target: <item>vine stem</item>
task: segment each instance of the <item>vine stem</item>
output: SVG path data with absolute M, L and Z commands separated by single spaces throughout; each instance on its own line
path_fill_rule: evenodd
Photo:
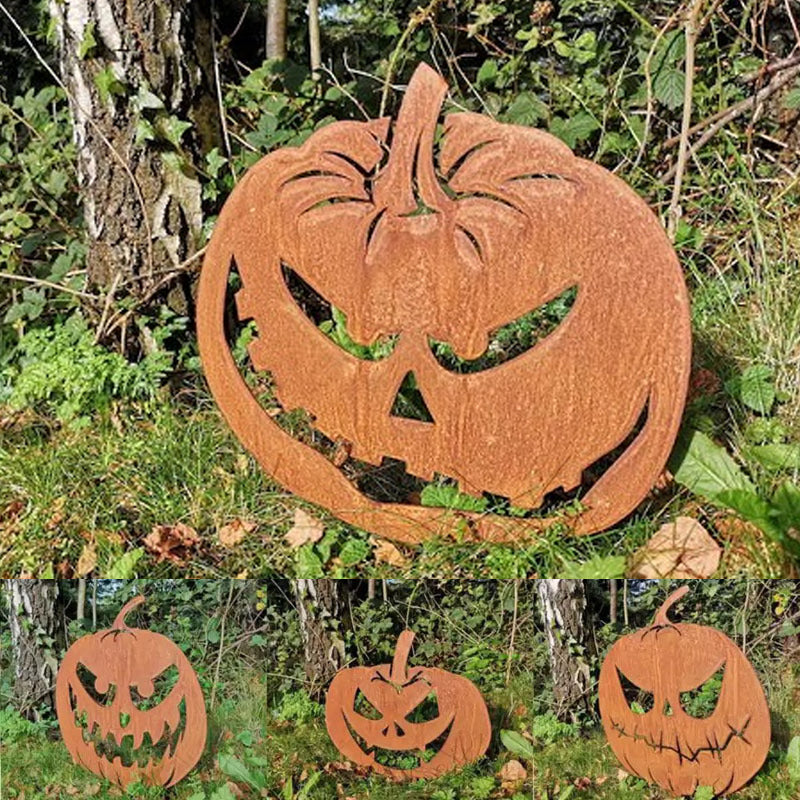
M 653 624 L 656 625 L 666 626 L 671 624 L 667 613 L 674 604 L 689 592 L 690 588 L 688 585 L 683 585 L 675 591 L 671 593 L 660 607 L 656 613 Z
M 415 635 L 414 631 L 406 630 L 399 635 L 395 651 L 391 669 L 391 678 L 392 682 L 402 684 L 406 682 L 407 678 L 407 662 Z
M 117 630 L 124 629 L 128 627 L 125 622 L 125 617 L 136 607 L 144 603 L 146 598 L 142 595 L 137 595 L 125 604 L 119 612 L 114 621 L 112 629 Z

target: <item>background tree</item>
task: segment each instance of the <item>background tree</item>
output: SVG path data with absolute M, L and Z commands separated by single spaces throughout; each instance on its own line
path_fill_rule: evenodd
M 78 146 L 77 164 L 84 221 L 88 240 L 87 267 L 90 284 L 136 296 L 140 301 L 148 299 L 202 247 L 202 200 L 198 168 L 203 157 L 220 139 L 220 122 L 216 101 L 210 8 L 208 3 L 172 0 L 156 3 L 115 0 L 60 0 L 49 3 L 57 34 L 59 69 L 68 93 L 74 136 Z
M 57 660 L 54 653 L 55 631 L 58 618 L 58 583 L 54 580 L 9 580 L 4 581 L 9 604 L 9 622 L 14 670 L 14 682 L 13 697 L 15 706 L 22 715 L 38 721 L 47 710 L 52 710 L 54 683 L 57 667 Z
M 593 714 L 592 695 L 592 676 L 590 653 L 593 648 L 586 619 L 587 601 L 583 580 L 550 579 L 537 581 L 537 588 L 547 637 L 554 698 L 554 712 L 559 719 L 576 721 Z

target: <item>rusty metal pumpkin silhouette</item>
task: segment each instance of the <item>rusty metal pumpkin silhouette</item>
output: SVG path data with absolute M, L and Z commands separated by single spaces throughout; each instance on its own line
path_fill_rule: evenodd
M 333 678 L 326 697 L 326 725 L 331 739 L 344 756 L 354 763 L 366 766 L 395 780 L 435 777 L 476 760 L 486 752 L 491 736 L 491 727 L 486 706 L 476 687 L 467 679 L 438 668 L 406 666 L 414 636 L 412 631 L 404 631 L 398 638 L 393 663 L 370 667 L 357 667 L 340 670 Z M 418 764 L 410 769 L 393 768 L 378 762 L 375 756 L 381 751 L 411 755 L 439 744 L 431 760 L 418 759 Z M 422 710 L 423 704 L 435 697 L 433 706 Z M 426 718 L 416 721 L 408 720 L 416 713 Z
M 689 590 L 686 585 L 669 596 L 656 615 L 652 626 L 623 637 L 612 646 L 602 666 L 599 681 L 599 707 L 607 739 L 625 769 L 677 795 L 692 795 L 697 786 L 711 786 L 716 794 L 732 793 L 749 781 L 759 770 L 768 753 L 770 741 L 770 716 L 764 692 L 752 667 L 744 655 L 728 637 L 713 628 L 692 624 L 671 622 L 667 615 L 669 608 Z M 700 705 L 691 709 L 692 695 L 721 673 L 721 684 L 716 705 L 708 716 L 699 714 Z M 647 696 L 649 709 L 642 706 L 635 710 L 626 698 L 623 683 Z
M 260 406 L 237 369 L 224 330 L 226 293 L 232 268 L 243 282 L 235 297 L 240 321 L 255 319 L 259 334 L 248 348 L 255 369 L 269 372 L 282 409 L 306 409 L 316 430 L 347 447 L 354 458 L 378 465 L 387 457 L 404 462 L 409 473 L 428 481 L 438 474 L 457 479 L 462 491 L 504 497 L 514 506 L 535 510 L 550 491 L 579 487 L 585 469 L 628 441 L 624 451 L 583 497 L 583 512 L 567 520 L 574 533 L 591 533 L 613 524 L 635 508 L 662 470 L 679 427 L 691 360 L 688 302 L 680 266 L 655 216 L 631 189 L 599 165 L 575 157 L 565 144 L 543 131 L 503 124 L 472 112 L 447 115 L 438 145 L 434 138 L 447 84 L 433 69 L 421 64 L 411 80 L 396 121 L 337 122 L 316 132 L 300 147 L 277 150 L 256 164 L 233 191 L 221 213 L 205 257 L 198 299 L 198 331 L 201 355 L 210 387 L 229 424 L 269 474 L 289 489 L 328 508 L 345 521 L 399 540 L 414 541 L 466 525 L 476 539 L 519 540 L 551 524 L 552 519 L 459 512 L 405 503 L 383 503 L 365 496 L 330 459 L 287 434 Z M 560 324 L 530 347 L 487 369 L 485 355 L 492 336 L 557 298 L 572 306 Z M 387 343 L 382 352 L 363 358 L 345 350 L 311 321 L 290 292 L 290 281 L 299 279 L 317 299 L 344 313 L 348 334 L 356 344 Z M 430 417 L 413 420 L 393 412 L 398 393 L 411 373 Z M 443 342 L 454 356 L 448 362 L 436 357 Z M 638 420 L 647 419 L 633 439 Z
M 69 648 L 61 664 L 56 681 L 56 710 L 63 739 L 74 761 L 95 773 L 123 786 L 139 780 L 152 785 L 173 786 L 192 769 L 202 754 L 206 740 L 206 715 L 203 694 L 193 669 L 181 650 L 167 638 L 154 632 L 128 627 L 125 616 L 145 599 L 138 595 L 122 608 L 110 629 L 82 637 Z M 160 679 L 174 669 L 177 673 L 177 680 L 162 700 L 154 705 L 147 700 L 153 697 Z

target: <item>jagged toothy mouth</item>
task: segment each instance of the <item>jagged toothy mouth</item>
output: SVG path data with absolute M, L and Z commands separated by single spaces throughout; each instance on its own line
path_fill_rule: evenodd
M 623 725 L 615 721 L 611 721 L 612 729 L 621 737 L 642 743 L 659 753 L 666 751 L 674 752 L 678 757 L 680 764 L 684 761 L 696 762 L 703 753 L 710 753 L 713 757 L 720 758 L 722 754 L 734 740 L 741 740 L 746 744 L 750 744 L 745 735 L 751 720 L 749 716 L 739 730 L 727 722 L 729 730 L 720 742 L 714 732 L 712 740 L 707 734 L 705 743 L 695 749 L 686 742 L 681 742 L 680 738 L 676 736 L 674 743 L 664 741 L 663 734 L 657 741 L 648 735 L 639 733 L 634 729 L 633 733 L 626 731 Z
M 174 756 L 186 730 L 186 715 L 182 700 L 179 724 L 173 730 L 166 721 L 160 736 L 150 731 L 145 731 L 138 746 L 134 747 L 134 734 L 121 731 L 104 731 L 96 721 L 90 729 L 82 720 L 83 712 L 75 708 L 74 717 L 76 725 L 81 728 L 83 745 L 92 749 L 97 757 L 111 764 L 120 763 L 125 767 L 138 766 L 142 768 L 155 765 Z
M 449 736 L 454 723 L 454 719 L 434 742 L 429 743 L 425 752 L 418 750 L 408 750 L 384 748 L 371 745 L 355 731 L 345 716 L 345 721 L 350 735 L 367 756 L 372 758 L 382 766 L 387 766 L 401 755 L 405 761 L 413 760 L 413 764 L 409 766 L 397 767 L 390 767 L 394 769 L 407 770 L 415 769 L 427 762 L 436 754 L 428 755 L 427 750 L 435 749 L 437 753 L 440 748 L 436 744 L 445 742 Z

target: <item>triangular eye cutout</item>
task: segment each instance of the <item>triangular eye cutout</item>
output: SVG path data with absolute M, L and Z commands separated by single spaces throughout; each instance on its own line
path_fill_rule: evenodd
M 416 378 L 413 372 L 409 371 L 403 379 L 396 395 L 390 412 L 391 416 L 409 419 L 429 423 L 434 423 L 434 419 L 417 384 Z
M 641 714 L 645 714 L 652 710 L 654 703 L 654 694 L 643 689 L 635 684 L 617 667 L 616 669 L 621 688 L 626 701 L 629 707 L 634 713 Z
M 680 696 L 681 706 L 685 713 L 696 719 L 704 719 L 710 717 L 716 709 L 722 687 L 725 669 L 724 662 L 716 672 L 712 675 L 702 684 L 693 690 L 682 692 Z

